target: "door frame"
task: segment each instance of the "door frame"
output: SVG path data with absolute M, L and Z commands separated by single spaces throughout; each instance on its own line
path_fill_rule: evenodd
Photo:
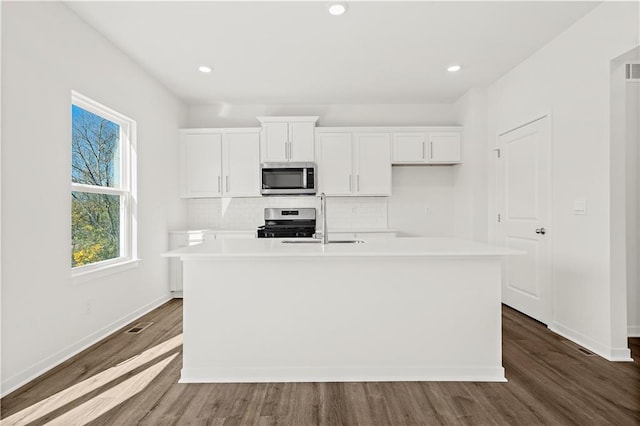
M 545 274 L 549 282 L 549 305 L 546 309 L 546 326 L 550 329 L 554 320 L 554 274 L 553 249 L 554 245 L 553 206 L 554 193 L 553 188 L 553 124 L 551 110 L 545 110 L 526 119 L 518 120 L 520 124 L 508 126 L 505 131 L 498 131 L 495 141 L 496 148 L 491 151 L 498 151 L 500 156 L 504 151 L 504 147 L 501 142 L 501 137 L 534 123 L 545 120 L 547 139 L 546 144 L 547 180 L 547 192 L 548 196 L 546 212 L 547 222 L 544 226 L 551 231 L 545 235 L 547 250 L 545 257 Z M 495 232 L 496 241 L 501 245 L 505 245 L 505 228 L 497 221 L 498 215 L 504 216 L 505 208 L 506 186 L 504 168 L 504 162 L 494 156 L 495 161 L 496 185 L 496 211 L 494 216 Z M 503 262 L 502 287 L 504 288 L 506 278 L 505 269 L 506 258 Z

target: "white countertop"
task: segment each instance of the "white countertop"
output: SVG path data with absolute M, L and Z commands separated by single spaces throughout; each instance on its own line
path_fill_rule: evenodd
M 257 227 L 249 229 L 214 228 L 193 229 L 175 230 L 168 231 L 170 233 L 180 234 L 201 233 L 256 233 Z M 330 228 L 330 232 L 339 233 L 393 233 L 398 232 L 396 229 L 382 228 Z M 317 231 L 321 231 L 320 227 Z
M 237 229 L 215 228 L 204 228 L 202 229 L 173 230 L 169 231 L 170 234 L 189 234 L 220 233 L 240 233 L 244 234 L 249 233 L 255 233 L 257 228 L 249 229 Z
M 179 257 L 183 259 L 206 257 L 355 257 L 413 257 L 417 256 L 432 257 L 459 257 L 498 256 L 524 254 L 520 251 L 466 240 L 451 238 L 395 238 L 377 240 L 373 239 L 361 244 L 337 243 L 329 244 L 324 246 L 319 243 L 285 243 L 281 241 L 300 241 L 304 239 L 237 239 L 209 241 L 198 245 L 176 249 L 165 254 L 166 257 Z

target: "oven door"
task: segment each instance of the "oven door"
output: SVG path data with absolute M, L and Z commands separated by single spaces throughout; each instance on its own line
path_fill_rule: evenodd
M 261 166 L 261 193 L 264 195 L 303 195 L 307 194 L 312 195 L 316 194 L 315 179 L 315 163 L 263 163 Z

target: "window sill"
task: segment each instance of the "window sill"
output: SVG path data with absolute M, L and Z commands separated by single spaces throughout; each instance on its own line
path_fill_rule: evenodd
M 86 270 L 76 271 L 72 270 L 71 275 L 71 280 L 72 284 L 78 284 L 82 283 L 131 269 L 137 268 L 140 262 L 140 259 L 130 259 L 119 262 L 100 266 Z

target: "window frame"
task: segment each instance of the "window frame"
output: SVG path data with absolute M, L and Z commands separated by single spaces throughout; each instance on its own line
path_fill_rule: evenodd
M 120 183 L 118 187 L 110 187 L 76 183 L 71 179 L 71 192 L 78 192 L 119 196 L 121 200 L 120 213 L 120 257 L 109 259 L 75 267 L 71 265 L 71 276 L 74 281 L 81 281 L 136 267 L 139 261 L 137 250 L 137 202 L 136 191 L 137 187 L 136 134 L 136 122 L 122 114 L 91 99 L 77 92 L 72 91 L 70 107 L 76 106 L 110 121 L 118 125 L 120 130 L 119 141 L 119 177 Z M 73 127 L 73 118 L 70 113 L 69 123 Z M 68 139 L 71 143 L 71 130 Z M 70 165 L 70 172 L 72 165 L 72 159 Z

